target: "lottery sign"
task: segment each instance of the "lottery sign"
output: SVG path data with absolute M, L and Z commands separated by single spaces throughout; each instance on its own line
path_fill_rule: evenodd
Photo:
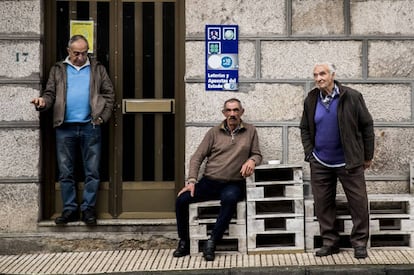
M 205 29 L 206 53 L 206 74 L 205 89 L 208 91 L 234 91 L 238 90 L 238 25 L 206 25 Z

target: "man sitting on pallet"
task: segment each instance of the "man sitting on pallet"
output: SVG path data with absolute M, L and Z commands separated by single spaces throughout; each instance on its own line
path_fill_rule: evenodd
M 178 234 L 180 239 L 178 247 L 173 253 L 173 257 L 181 257 L 190 254 L 189 225 L 189 204 L 202 201 L 221 200 L 220 212 L 211 234 L 203 249 L 203 257 L 208 261 L 213 261 L 215 257 L 215 248 L 216 242 L 222 239 L 223 235 L 236 211 L 237 202 L 245 199 L 246 191 L 245 178 L 253 173 L 256 165 L 259 165 L 262 159 L 257 132 L 254 126 L 241 120 L 244 110 L 240 101 L 234 97 L 225 102 L 222 112 L 226 118 L 221 124 L 210 129 L 192 157 L 190 163 L 187 182 L 178 194 L 176 202 L 176 214 Z M 201 165 L 207 157 L 203 178 L 197 181 L 198 176 Z

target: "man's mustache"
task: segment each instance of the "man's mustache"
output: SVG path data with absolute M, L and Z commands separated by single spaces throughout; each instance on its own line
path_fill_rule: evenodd
M 236 116 L 229 116 L 229 119 L 236 119 Z

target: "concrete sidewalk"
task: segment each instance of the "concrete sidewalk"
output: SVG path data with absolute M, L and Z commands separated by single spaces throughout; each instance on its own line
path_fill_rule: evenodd
M 131 274 L 237 274 L 352 274 L 359 271 L 368 274 L 414 274 L 414 250 L 410 249 L 405 250 L 397 249 L 393 250 L 373 249 L 368 250 L 369 257 L 361 260 L 353 258 L 353 249 L 344 249 L 338 254 L 326 257 L 315 257 L 314 253 L 266 254 L 257 254 L 251 255 L 235 253 L 231 254 L 218 252 L 214 262 L 205 262 L 201 255 L 178 258 L 172 257 L 173 249 L 155 249 L 153 250 L 125 250 L 57 253 L 6 255 L 0 256 L 0 274 Z

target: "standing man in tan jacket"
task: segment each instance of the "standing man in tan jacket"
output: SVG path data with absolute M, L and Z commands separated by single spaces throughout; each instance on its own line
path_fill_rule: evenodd
M 213 261 L 215 257 L 215 243 L 222 239 L 224 232 L 229 225 L 230 221 L 236 210 L 237 202 L 243 200 L 246 192 L 245 179 L 253 173 L 256 165 L 259 165 L 262 159 L 257 132 L 254 126 L 241 120 L 244 110 L 240 101 L 234 97 L 225 102 L 222 112 L 226 119 L 221 124 L 210 129 L 194 154 L 191 158 L 187 182 L 178 195 L 176 202 L 176 214 L 178 234 L 180 239 L 178 247 L 173 253 L 173 257 L 181 257 L 189 254 L 189 203 L 212 200 L 221 200 L 220 212 L 210 237 L 203 250 L 203 255 L 206 261 Z M 199 168 L 205 159 L 207 160 L 203 177 L 198 181 Z
M 96 214 L 95 207 L 100 180 L 99 170 L 101 151 L 101 125 L 109 120 L 112 113 L 114 101 L 114 91 L 113 86 L 104 66 L 95 60 L 88 57 L 89 43 L 83 35 L 75 35 L 69 40 L 67 49 L 68 55 L 64 61 L 57 62 L 51 69 L 46 87 L 41 96 L 33 99 L 31 102 L 40 112 L 53 108 L 53 125 L 56 131 L 56 148 L 59 171 L 59 179 L 63 204 L 63 210 L 62 215 L 56 218 L 55 223 L 61 225 L 81 219 L 88 225 L 96 225 Z M 75 179 L 74 175 L 76 152 L 79 146 L 82 155 L 85 178 L 85 184 L 82 203 L 78 206 L 76 195 Z M 79 209 L 82 214 L 80 218 Z

